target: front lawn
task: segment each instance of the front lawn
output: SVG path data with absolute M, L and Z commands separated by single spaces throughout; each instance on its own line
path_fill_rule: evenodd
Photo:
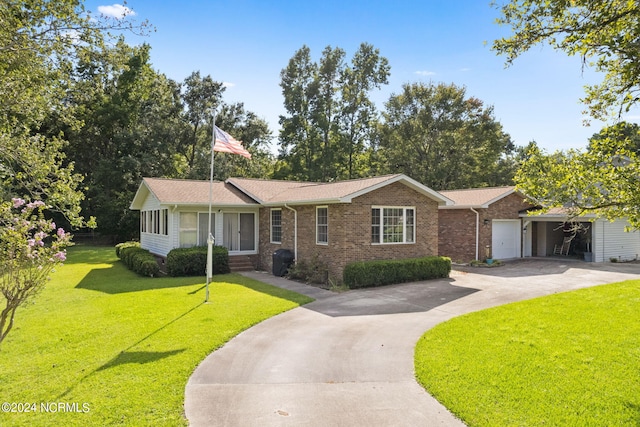
M 55 273 L 43 292 L 28 307 L 18 310 L 15 327 L 0 347 L 0 401 L 9 403 L 0 414 L 0 426 L 96 425 L 165 426 L 187 425 L 183 415 L 184 388 L 192 371 L 207 355 L 243 330 L 271 316 L 309 302 L 309 298 L 234 274 L 215 277 L 210 287 L 210 302 L 204 304 L 204 277 L 176 278 L 154 278 L 140 277 L 129 271 L 117 260 L 113 248 L 75 247 L 70 249 L 67 263 Z
M 416 373 L 418 381 L 452 412 L 470 426 L 515 426 L 540 425 L 563 426 L 640 425 L 640 281 L 634 280 L 617 284 L 600 286 L 507 305 L 458 317 L 437 326 L 425 334 L 416 347 Z

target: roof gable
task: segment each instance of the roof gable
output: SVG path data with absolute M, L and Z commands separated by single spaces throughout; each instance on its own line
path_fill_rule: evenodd
M 440 193 L 454 202 L 454 205 L 441 207 L 444 208 L 454 209 L 471 208 L 487 208 L 492 204 L 512 194 L 516 191 L 514 186 L 507 186 L 503 187 L 493 187 L 455 190 L 441 191 Z
M 162 204 L 171 205 L 205 205 L 209 203 L 210 189 L 209 181 L 156 178 L 143 178 L 129 209 L 139 210 L 150 193 Z M 245 194 L 239 191 L 234 187 L 223 182 L 213 182 L 213 190 L 211 194 L 213 204 L 219 206 L 239 206 L 256 205 L 256 201 Z

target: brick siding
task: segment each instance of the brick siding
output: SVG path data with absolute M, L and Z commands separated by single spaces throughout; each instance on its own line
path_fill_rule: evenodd
M 439 209 L 439 224 L 438 255 L 447 256 L 454 262 L 466 263 L 475 260 L 476 242 L 476 214 L 466 207 L 465 209 Z M 479 243 L 478 258 L 483 261 L 486 257 L 485 252 L 486 245 L 492 245 L 492 219 L 519 219 L 519 212 L 532 206 L 518 193 L 513 193 L 491 204 L 487 209 L 475 209 L 479 214 Z M 489 221 L 485 225 L 485 220 Z
M 350 262 L 368 260 L 409 258 L 433 255 L 437 255 L 438 247 L 438 215 L 437 202 L 417 192 L 401 183 L 394 183 L 353 199 L 351 203 L 323 205 L 317 206 L 328 206 L 328 244 L 322 245 L 316 244 L 316 205 L 290 206 L 298 211 L 298 260 L 310 260 L 315 256 L 327 264 L 331 278 L 341 280 L 344 267 Z M 387 245 L 371 243 L 371 206 L 392 206 L 415 207 L 416 242 L 412 244 L 397 244 Z M 272 255 L 275 250 L 282 248 L 294 250 L 294 212 L 282 206 L 282 244 L 270 244 L 270 208 L 260 208 L 260 266 L 264 269 L 270 271 L 272 266 Z

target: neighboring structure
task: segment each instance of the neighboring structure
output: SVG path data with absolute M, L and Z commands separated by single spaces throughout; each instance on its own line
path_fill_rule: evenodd
M 438 255 L 438 207 L 453 203 L 449 199 L 404 175 L 397 174 L 364 179 L 324 183 L 231 178 L 224 182 L 214 182 L 212 230 L 217 244 L 228 248 L 230 255 L 248 255 L 258 269 L 271 270 L 273 252 L 278 249 L 291 249 L 298 260 L 310 260 L 314 257 L 327 264 L 330 276 L 341 277 L 345 264 L 353 261 L 404 258 Z M 129 208 L 141 211 L 140 246 L 164 257 L 173 248 L 206 244 L 209 191 L 209 181 L 200 181 L 144 178 Z
M 518 258 L 522 256 L 522 223 L 521 212 L 532 207 L 521 193 L 515 191 L 515 187 L 502 187 L 441 191 L 444 196 L 452 200 L 455 204 L 447 206 L 440 206 L 439 233 L 439 254 L 450 257 L 454 262 L 469 262 L 475 260 L 483 260 L 487 258 L 502 259 Z
M 439 255 L 448 256 L 455 262 L 468 262 L 489 257 L 496 259 L 509 259 L 525 257 L 565 256 L 582 257 L 589 261 L 601 262 L 613 259 L 624 261 L 638 258 L 640 254 L 640 231 L 625 232 L 628 222 L 621 220 L 610 222 L 587 215 L 575 220 L 572 225 L 566 224 L 567 214 L 563 209 L 553 209 L 543 214 L 535 214 L 535 206 L 527 202 L 526 197 L 511 187 L 496 187 L 447 191 L 441 191 L 443 195 L 452 200 L 455 204 L 439 207 Z M 575 232 L 577 225 L 581 231 Z
M 565 238 L 570 238 L 569 255 L 583 256 L 585 260 L 594 262 L 625 261 L 640 259 L 640 232 L 636 230 L 632 231 L 626 231 L 630 224 L 625 220 L 617 220 L 612 222 L 602 219 L 597 219 L 592 215 L 586 215 L 580 218 L 575 224 L 579 224 L 582 230 L 574 234 L 570 227 L 565 224 L 567 216 L 565 211 L 561 209 L 553 209 L 546 213 L 538 215 L 524 212 L 520 215 L 523 221 L 523 256 L 553 256 L 561 246 Z

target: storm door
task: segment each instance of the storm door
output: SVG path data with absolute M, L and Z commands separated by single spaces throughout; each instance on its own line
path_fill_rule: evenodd
M 223 218 L 223 245 L 230 251 L 255 251 L 255 213 L 224 213 Z

